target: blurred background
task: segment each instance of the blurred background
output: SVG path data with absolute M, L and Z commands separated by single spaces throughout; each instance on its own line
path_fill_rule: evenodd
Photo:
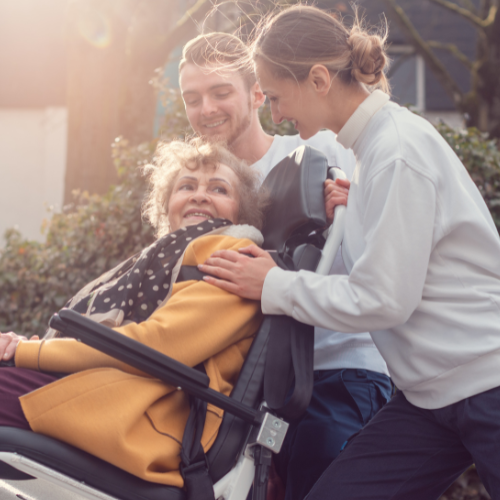
M 248 34 L 260 15 L 274 8 L 277 2 L 270 0 L 241 1 L 225 0 L 216 6 L 213 0 L 0 0 L 0 331 L 29 335 L 44 333 L 49 317 L 86 283 L 152 242 L 153 230 L 142 221 L 140 211 L 146 185 L 139 168 L 152 158 L 158 137 L 167 140 L 190 133 L 178 87 L 177 67 L 183 43 L 202 32 L 219 31 Z M 357 0 L 358 11 L 369 26 L 389 26 L 389 53 L 392 60 L 389 73 L 394 100 L 429 119 L 460 157 L 481 192 L 496 223 L 500 228 L 500 31 L 499 0 Z M 460 499 L 481 500 L 489 498 L 472 467 L 443 495 L 442 500 Z M 353 8 L 348 1 L 318 0 L 314 4 L 349 23 L 353 18 Z M 262 126 L 270 133 L 295 133 L 290 124 L 273 125 L 268 107 L 261 109 Z
M 41 227 L 48 210 L 60 211 L 63 205 L 71 202 L 73 189 L 103 194 L 118 178 L 111 156 L 111 146 L 116 137 L 124 137 L 131 145 L 151 140 L 158 134 L 166 112 L 152 80 L 160 74 L 168 78 L 168 86 L 177 87 L 177 65 L 182 44 L 203 30 L 234 31 L 258 11 L 266 11 L 270 5 L 265 2 L 225 2 L 214 11 L 210 0 L 24 0 L 0 0 L 0 236 L 9 227 L 17 227 L 24 236 L 42 241 Z M 456 128 L 474 125 L 498 138 L 498 97 L 483 89 L 490 79 L 498 87 L 499 59 L 488 61 L 487 52 L 500 47 L 500 31 L 493 0 L 360 0 L 358 4 L 368 23 L 378 25 L 387 18 L 389 26 L 389 50 L 393 62 L 389 72 L 395 101 L 409 105 L 434 122 L 441 120 Z M 348 1 L 320 0 L 317 5 L 349 20 L 352 11 Z

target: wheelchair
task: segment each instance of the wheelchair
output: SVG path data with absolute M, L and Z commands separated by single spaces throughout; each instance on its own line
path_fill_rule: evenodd
M 183 489 L 145 481 L 81 450 L 47 436 L 15 428 L 0 427 L 0 499 L 49 500 L 78 499 L 107 500 L 203 500 L 208 499 L 245 500 L 253 486 L 253 500 L 265 500 L 268 474 L 273 453 L 279 453 L 288 426 L 286 419 L 298 417 L 307 407 L 312 391 L 314 327 L 301 324 L 286 316 L 266 316 L 256 335 L 232 393 L 228 397 L 208 388 L 208 376 L 131 339 L 125 337 L 70 310 L 63 309 L 51 319 L 50 325 L 67 337 L 73 337 L 188 393 L 192 402 L 190 420 L 196 420 L 194 409 L 200 401 L 208 402 L 224 409 L 224 417 L 216 440 L 205 456 L 181 463 L 185 485 Z M 325 275 L 329 272 L 343 236 L 343 207 L 336 207 L 335 222 L 324 241 L 322 233 L 327 224 L 324 206 L 323 186 L 326 178 L 346 177 L 339 169 L 328 166 L 325 155 L 308 146 L 301 146 L 273 168 L 263 185 L 271 200 L 264 229 L 264 249 L 269 250 L 279 265 L 292 270 L 306 269 Z M 183 441 L 195 449 L 199 443 L 199 427 L 188 422 Z

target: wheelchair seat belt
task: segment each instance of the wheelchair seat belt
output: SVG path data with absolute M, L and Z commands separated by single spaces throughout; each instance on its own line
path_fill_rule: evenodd
M 179 273 L 176 280 L 176 284 L 185 281 L 195 280 L 199 281 L 203 280 L 203 276 L 212 276 L 211 274 L 202 272 L 195 266 L 186 265 L 182 265 L 180 268 Z
M 274 316 L 267 351 L 264 382 L 264 399 L 269 407 L 279 415 L 289 420 L 295 420 L 303 414 L 309 404 L 312 395 L 313 383 L 314 341 L 314 327 L 300 323 L 292 318 L 285 316 Z M 202 280 L 208 273 L 203 273 L 195 266 L 182 265 L 176 282 L 195 280 Z M 284 262 L 276 252 L 269 252 L 279 267 L 286 269 L 294 269 L 294 264 L 290 261 Z M 293 392 L 289 396 L 289 390 L 294 382 Z
M 213 486 L 213 482 L 209 474 L 209 467 L 207 458 L 202 447 L 201 440 L 204 427 L 207 409 L 207 403 L 190 395 L 190 411 L 184 432 L 182 443 L 181 454 L 180 472 L 184 480 L 187 500 L 215 500 Z M 195 368 L 200 369 L 200 365 Z M 201 367 L 204 371 L 203 365 Z
M 190 405 L 190 411 L 183 436 L 181 451 L 181 462 L 179 466 L 180 472 L 184 480 L 184 484 L 186 492 L 186 500 L 215 500 L 212 480 L 209 473 L 209 466 L 207 458 L 202 447 L 201 440 L 206 417 L 207 403 L 189 395 Z M 201 281 L 208 273 L 203 273 L 195 266 L 182 265 L 175 283 L 192 280 Z M 194 368 L 206 372 L 202 363 Z

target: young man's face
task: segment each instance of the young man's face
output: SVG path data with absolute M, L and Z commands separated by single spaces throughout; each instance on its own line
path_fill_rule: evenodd
M 202 136 L 226 141 L 229 146 L 249 129 L 252 123 L 255 104 L 252 98 L 252 89 L 248 89 L 241 75 L 237 72 L 229 72 L 219 73 L 206 68 L 197 66 L 193 64 L 187 64 L 181 69 L 179 81 L 188 119 L 195 132 Z

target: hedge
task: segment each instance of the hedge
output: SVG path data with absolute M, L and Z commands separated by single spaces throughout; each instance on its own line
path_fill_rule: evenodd
M 50 316 L 65 304 L 67 300 L 86 283 L 150 243 L 154 238 L 152 228 L 141 220 L 140 209 L 147 185 L 140 173 L 140 167 L 151 159 L 157 141 L 131 148 L 124 139 L 117 139 L 113 146 L 113 156 L 121 183 L 110 188 L 105 197 L 76 192 L 74 203 L 52 217 L 45 227 L 46 241 L 42 243 L 26 240 L 14 229 L 6 231 L 6 246 L 0 253 L 0 332 L 12 331 L 29 336 L 34 334 L 43 335 Z M 496 225 L 500 228 L 500 154 L 494 142 L 476 129 L 455 130 L 441 123 L 436 127 L 461 159 L 479 188 L 494 218 Z M 175 136 L 183 137 L 189 128 L 178 93 L 169 91 L 165 124 L 162 129 L 162 137 L 167 140 Z M 272 124 L 269 108 L 264 108 L 260 116 L 264 127 L 271 133 L 294 133 L 293 127 L 287 122 L 278 126 Z

